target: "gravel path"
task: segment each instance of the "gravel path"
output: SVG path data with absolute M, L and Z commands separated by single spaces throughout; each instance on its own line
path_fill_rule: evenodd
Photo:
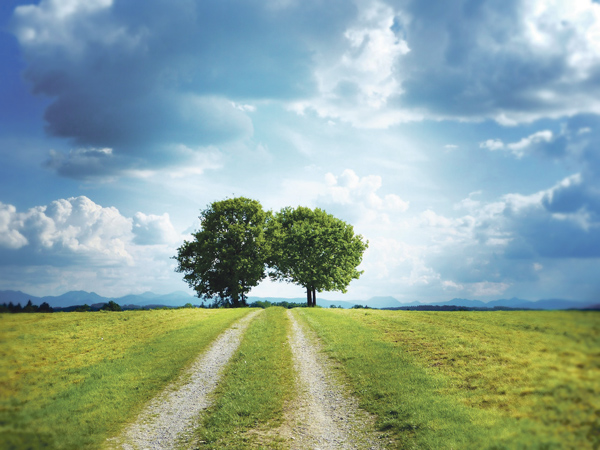
M 209 395 L 217 385 L 223 368 L 229 360 L 239 345 L 242 336 L 249 323 L 260 311 L 249 313 L 219 336 L 180 379 L 151 401 L 137 419 L 135 423 L 130 426 L 118 437 L 110 439 L 108 443 L 108 448 L 116 448 L 128 450 L 172 449 L 183 440 L 190 436 L 196 426 L 199 413 L 210 405 Z
M 368 428 L 374 421 L 366 412 L 358 409 L 357 401 L 346 394 L 344 390 L 331 374 L 331 364 L 320 350 L 315 336 L 307 337 L 308 330 L 304 330 L 298 323 L 291 310 L 287 310 L 292 328 L 290 343 L 300 390 L 298 402 L 292 407 L 291 430 L 292 449 L 311 449 L 315 450 L 338 449 L 381 449 L 377 438 Z

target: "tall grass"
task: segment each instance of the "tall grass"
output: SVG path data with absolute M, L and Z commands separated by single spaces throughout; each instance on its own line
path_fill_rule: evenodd
M 300 314 L 321 337 L 332 357 L 341 362 L 344 371 L 362 406 L 378 417 L 377 426 L 394 434 L 398 448 L 488 448 L 591 449 L 600 447 L 600 317 L 597 313 L 557 312 L 422 312 L 302 310 Z
M 135 417 L 145 403 L 179 375 L 184 368 L 221 332 L 250 310 L 223 310 L 182 309 L 178 310 L 110 312 L 102 313 L 73 313 L 0 315 L 0 449 L 46 448 L 61 449 L 98 448 L 106 438 L 117 433 L 125 422 Z
M 284 441 L 278 436 L 277 427 L 282 423 L 284 407 L 294 394 L 294 381 L 291 354 L 287 339 L 289 324 L 285 309 L 280 307 L 270 307 L 250 324 L 238 351 L 228 366 L 216 392 L 215 404 L 208 410 L 201 427 L 197 431 L 198 442 L 197 447 L 203 449 L 219 449 L 280 448 Z

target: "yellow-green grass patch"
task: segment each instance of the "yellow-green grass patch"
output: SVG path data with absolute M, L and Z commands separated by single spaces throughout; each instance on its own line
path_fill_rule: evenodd
M 598 448 L 600 438 L 600 314 L 593 312 L 564 312 L 544 311 L 510 312 L 438 312 L 303 310 L 302 315 L 321 337 L 331 355 L 340 362 L 363 407 L 378 416 L 378 426 L 395 434 L 399 448 Z
M 70 449 L 98 448 L 106 438 L 117 433 L 128 420 L 132 420 L 146 402 L 177 377 L 188 364 L 220 333 L 250 310 L 180 309 L 145 311 L 0 315 L 0 449 L 45 448 Z

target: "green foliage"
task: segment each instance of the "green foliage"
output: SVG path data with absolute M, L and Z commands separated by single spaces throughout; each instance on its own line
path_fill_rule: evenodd
M 189 365 L 222 331 L 248 312 L 248 309 L 222 309 L 218 310 L 198 309 L 173 309 L 166 311 L 128 311 L 120 313 L 106 312 L 102 314 L 20 314 L 2 315 L 0 332 L 0 449 L 70 449 L 99 448 L 107 438 L 116 435 L 125 424 L 136 417 L 145 403 L 181 374 L 182 369 Z
M 12 302 L 0 304 L 0 313 L 34 313 L 38 312 L 47 313 L 53 312 L 53 310 L 47 302 L 43 302 L 39 307 L 33 304 L 30 299 L 24 308 L 19 303 L 15 306 Z
M 355 235 L 352 226 L 318 208 L 313 210 L 305 207 L 292 208 L 288 207 L 281 210 L 270 223 L 271 248 L 270 265 L 273 271 L 269 274 L 272 279 L 298 284 L 306 288 L 310 306 L 316 306 L 315 292 L 332 291 L 332 290 L 344 292 L 351 281 L 358 278 L 362 273 L 357 268 L 368 245 L 360 235 Z
M 184 279 L 196 292 L 199 298 L 213 299 L 217 305 L 237 307 L 246 305 L 246 294 L 265 277 L 265 265 L 268 251 L 265 230 L 268 215 L 258 201 L 240 197 L 211 203 L 200 215 L 201 230 L 194 233 L 194 241 L 186 241 L 178 250 L 176 258 L 178 265 L 176 271 L 184 274 Z
M 217 389 L 215 404 L 209 408 L 201 426 L 197 431 L 200 449 L 219 449 L 280 448 L 281 440 L 276 428 L 280 425 L 284 417 L 284 407 L 294 394 L 294 375 L 290 349 L 287 340 L 289 321 L 284 308 L 271 307 L 264 311 L 250 324 L 237 352 L 228 366 Z
M 318 334 L 332 357 L 338 361 L 362 407 L 376 415 L 378 427 L 390 433 L 399 448 L 447 449 L 452 448 L 477 449 L 596 449 L 600 443 L 600 352 L 600 328 L 597 313 L 567 312 L 412 312 L 316 309 L 301 311 L 301 315 Z
M 111 300 L 112 301 L 110 301 L 102 306 L 101 310 L 106 311 L 122 311 L 122 309 L 120 305 L 115 302 Z
M 26 313 L 30 313 L 37 312 L 38 310 L 38 306 L 34 305 L 33 305 L 31 300 L 30 299 L 24 308 L 23 307 L 23 312 Z
M 46 302 L 43 302 L 39 307 L 38 312 L 50 313 L 53 312 L 53 308 Z
M 263 309 L 271 307 L 282 307 L 288 309 L 307 306 L 305 303 L 298 303 L 285 301 L 275 302 L 273 303 L 269 301 L 259 301 L 252 302 L 249 306 L 254 308 L 261 308 Z

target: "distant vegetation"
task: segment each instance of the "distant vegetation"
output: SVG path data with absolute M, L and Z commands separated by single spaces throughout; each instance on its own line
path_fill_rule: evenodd
M 251 303 L 249 307 L 265 308 L 274 307 L 282 307 L 288 309 L 300 307 L 306 307 L 306 303 L 300 303 L 284 301 L 275 302 L 271 302 L 267 300 L 263 301 L 259 300 Z
M 32 304 L 31 300 L 29 300 L 25 307 L 22 307 L 20 303 L 14 304 L 12 302 L 0 304 L 0 313 L 34 313 L 38 312 L 43 313 L 49 313 L 54 311 L 47 302 L 44 302 L 39 306 Z
M 122 306 L 114 301 L 109 301 L 105 303 L 95 304 L 91 306 L 87 304 L 53 308 L 49 306 L 48 302 L 44 302 L 39 306 L 33 305 L 30 300 L 24 308 L 18 302 L 15 306 L 12 302 L 0 304 L 0 313 L 40 313 L 63 312 L 86 312 L 109 311 L 142 310 L 170 309 L 191 308 L 207 308 L 205 305 L 196 306 L 190 303 L 180 306 L 171 307 L 162 305 L 146 306 L 130 305 Z M 219 305 L 210 305 L 208 308 L 219 308 Z

